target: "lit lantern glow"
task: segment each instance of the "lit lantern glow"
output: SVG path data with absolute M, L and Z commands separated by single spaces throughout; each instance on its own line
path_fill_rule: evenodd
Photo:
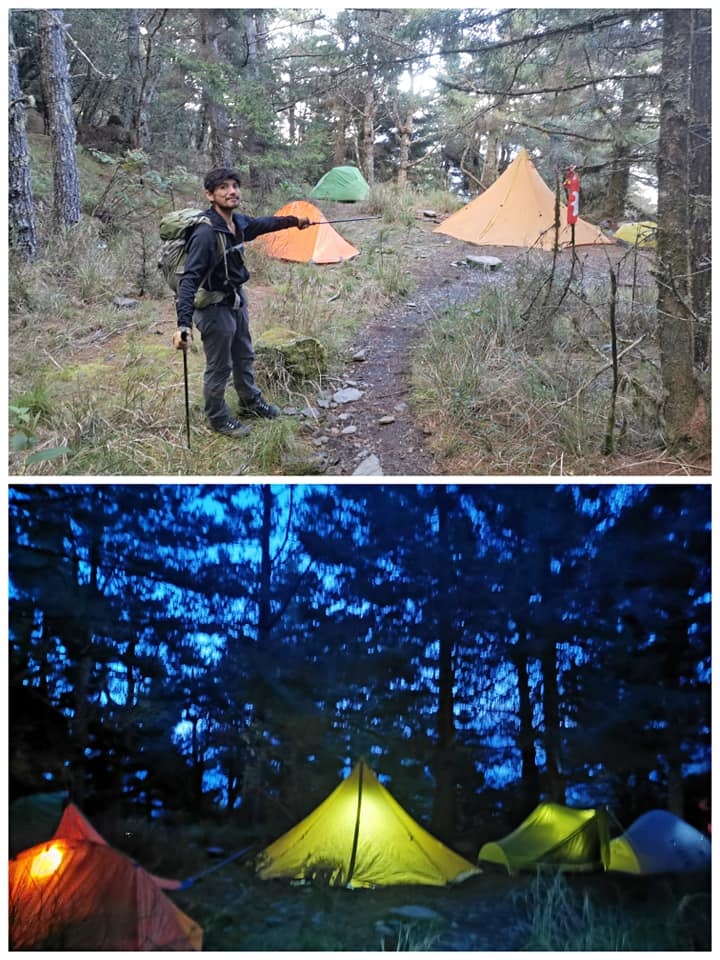
M 54 844 L 45 849 L 34 857 L 30 870 L 31 877 L 38 879 L 43 879 L 52 875 L 58 868 L 62 860 L 62 851 L 58 846 Z

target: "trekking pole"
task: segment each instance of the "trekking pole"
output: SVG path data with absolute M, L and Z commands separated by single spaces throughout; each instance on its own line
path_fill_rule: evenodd
M 363 221 L 379 219 L 383 218 L 380 216 L 369 216 L 365 217 L 360 217 L 336 219 L 319 221 L 311 221 L 308 225 L 321 225 L 325 223 L 331 224 L 340 223 Z
M 187 348 L 183 348 L 184 385 L 186 425 L 188 449 L 191 449 L 190 436 L 190 422 L 189 399 L 188 369 Z

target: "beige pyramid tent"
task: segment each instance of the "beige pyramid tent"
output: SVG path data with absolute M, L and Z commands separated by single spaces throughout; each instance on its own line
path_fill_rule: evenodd
M 259 876 L 263 878 L 324 879 L 331 885 L 355 888 L 410 884 L 441 886 L 462 881 L 480 870 L 444 845 L 415 822 L 380 783 L 364 761 L 359 761 L 350 774 L 314 811 L 263 851 L 257 863 Z
M 544 182 L 527 152 L 522 148 L 516 157 L 502 174 L 487 190 L 436 227 L 433 232 L 440 233 L 478 245 L 516 246 L 552 250 L 555 243 L 555 194 Z M 579 218 L 575 225 L 575 245 L 608 244 L 614 241 L 604 235 L 601 229 Z M 560 212 L 559 246 L 564 247 L 571 245 L 571 229 L 567 222 L 567 207 L 561 203 Z
M 328 222 L 321 210 L 307 201 L 292 201 L 276 211 L 275 216 L 291 216 L 304 217 L 317 224 L 302 230 L 294 228 L 278 231 L 258 237 L 255 242 L 271 257 L 296 262 L 309 262 L 317 264 L 337 263 L 357 256 L 360 251 L 342 237 Z
M 97 950 L 131 951 L 140 950 L 201 950 L 203 930 L 164 894 L 162 887 L 179 886 L 177 882 L 159 880 L 128 857 L 110 847 L 74 806 L 69 805 L 52 839 L 25 850 L 9 862 L 9 936 L 12 949 L 36 949 L 76 951 Z

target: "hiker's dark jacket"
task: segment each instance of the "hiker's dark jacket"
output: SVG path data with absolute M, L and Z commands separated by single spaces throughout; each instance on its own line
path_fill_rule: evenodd
M 221 215 L 212 208 L 204 212 L 213 225 L 199 224 L 193 231 L 187 245 L 187 254 L 184 272 L 179 284 L 177 303 L 178 326 L 191 326 L 194 309 L 193 301 L 198 288 L 202 285 L 206 290 L 223 292 L 227 295 L 220 303 L 230 305 L 235 302 L 235 293 L 240 294 L 242 285 L 248 280 L 249 274 L 243 259 L 243 243 L 263 234 L 297 226 L 298 218 L 294 216 L 253 218 L 239 213 L 232 213 L 237 233 L 233 235 Z M 227 251 L 227 278 L 225 270 L 225 258 L 219 258 L 218 232 L 222 237 Z M 205 280 L 211 269 L 210 277 Z

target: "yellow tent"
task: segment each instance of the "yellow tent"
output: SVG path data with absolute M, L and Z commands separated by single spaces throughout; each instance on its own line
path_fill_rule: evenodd
M 606 868 L 610 858 L 607 819 L 604 809 L 578 809 L 551 802 L 543 802 L 512 832 L 500 840 L 483 844 L 477 859 L 502 865 L 511 873 L 517 870 L 549 867 L 571 871 L 587 871 Z
M 259 877 L 263 878 L 324 879 L 331 885 L 359 888 L 393 885 L 416 884 L 440 886 L 461 881 L 482 871 L 444 845 L 416 823 L 380 783 L 364 761 L 359 761 L 350 774 L 314 811 L 263 851 L 257 865 Z
M 295 216 L 308 219 L 316 225 L 307 228 L 301 231 L 295 228 L 291 228 L 259 236 L 255 242 L 271 257 L 294 262 L 309 262 L 317 264 L 337 263 L 354 258 L 360 251 L 341 236 L 327 220 L 321 210 L 307 201 L 292 201 L 276 211 L 275 216 Z
M 642 221 L 640 222 L 631 222 L 621 223 L 614 235 L 615 238 L 633 246 L 651 248 L 656 247 L 657 226 L 656 222 L 650 221 Z
M 516 157 L 503 173 L 487 190 L 436 227 L 433 232 L 440 233 L 478 245 L 516 246 L 552 250 L 555 243 L 555 194 L 544 182 L 527 152 L 522 148 Z M 575 225 L 575 242 L 576 246 L 614 243 L 599 228 L 579 218 Z M 571 245 L 571 228 L 567 223 L 567 207 L 560 203 L 559 247 L 566 247 Z

